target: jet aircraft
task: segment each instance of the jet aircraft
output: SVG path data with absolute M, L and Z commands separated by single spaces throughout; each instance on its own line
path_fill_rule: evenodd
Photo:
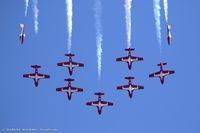
M 161 84 L 164 84 L 164 80 L 165 76 L 172 74 L 173 74 L 176 72 L 172 70 L 163 70 L 163 66 L 168 64 L 166 63 L 160 63 L 156 65 L 159 66 L 160 66 L 160 71 L 150 74 L 149 77 L 159 77 L 160 79 Z
M 21 29 L 20 38 L 21 44 L 25 43 L 24 42 L 25 37 L 24 28 L 24 24 L 20 24 Z
M 39 83 L 39 80 L 42 79 L 46 79 L 50 78 L 50 76 L 45 74 L 42 74 L 38 73 L 38 69 L 42 67 L 37 65 L 36 65 L 32 65 L 34 66 L 30 66 L 35 69 L 35 73 L 28 74 L 24 74 L 23 77 L 26 78 L 32 78 L 34 81 L 35 86 L 37 87 Z
M 101 96 L 105 94 L 101 92 L 96 92 L 98 93 L 93 93 L 98 96 L 98 100 L 97 101 L 87 102 L 86 105 L 91 106 L 96 106 L 98 110 L 98 111 L 99 116 L 102 112 L 102 108 L 106 106 L 113 106 L 113 103 L 111 102 L 103 101 L 101 100 Z
M 142 57 L 138 57 L 134 56 L 131 55 L 131 51 L 136 50 L 133 48 L 126 48 L 125 51 L 128 51 L 128 55 L 124 57 L 117 58 L 116 61 L 127 62 L 129 70 L 131 70 L 132 67 L 132 63 L 137 61 L 141 61 L 144 59 Z
M 64 80 L 68 82 L 68 86 L 59 88 L 56 88 L 56 91 L 63 92 L 67 93 L 68 99 L 69 100 L 71 100 L 72 96 L 73 93 L 76 92 L 83 92 L 83 89 L 81 88 L 73 87 L 71 84 L 72 81 L 74 81 L 74 79 L 69 78 Z
M 132 80 L 136 78 L 130 76 L 128 77 L 126 77 L 124 78 L 128 80 L 128 85 L 118 86 L 117 89 L 120 90 L 124 90 L 128 91 L 129 97 L 132 98 L 133 91 L 136 90 L 144 89 L 144 87 L 139 85 L 136 85 L 132 84 Z
M 70 53 L 68 54 L 66 54 L 64 55 L 69 57 L 69 60 L 66 62 L 57 63 L 57 66 L 68 67 L 69 73 L 71 76 L 73 72 L 73 70 L 76 66 L 77 67 L 84 67 L 84 64 L 75 62 L 72 61 L 72 57 L 76 55 Z
M 171 31 L 171 25 L 167 25 L 167 37 L 168 45 L 170 46 L 172 38 Z

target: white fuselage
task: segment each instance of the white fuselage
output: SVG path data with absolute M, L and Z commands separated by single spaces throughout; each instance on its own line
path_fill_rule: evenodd
M 129 87 L 123 87 L 123 90 L 126 90 L 130 92 L 130 93 L 134 90 L 138 90 L 139 89 L 137 85 L 137 87 L 132 87 L 132 85 L 129 85 Z
M 172 35 L 171 37 L 171 32 L 169 30 L 168 35 L 168 36 L 171 40 Z
M 165 77 L 163 76 L 169 75 L 169 72 L 165 73 L 164 74 L 161 70 L 159 74 L 158 74 L 153 75 L 156 77 L 160 77 L 162 79 Z
M 61 91 L 64 92 L 68 93 L 69 95 L 70 97 L 73 92 L 77 92 L 77 90 L 72 90 L 71 86 L 70 88 L 69 86 L 68 89 L 63 89 L 62 87 Z
M 29 76 L 29 78 L 32 78 L 36 80 L 37 83 L 39 79 L 45 78 L 45 76 L 39 76 L 37 72 L 34 76 Z
M 129 66 L 131 63 L 131 62 L 137 61 L 137 59 L 132 59 L 129 55 L 128 59 L 122 59 L 122 61 L 127 62 L 128 62 Z
M 68 62 L 70 63 L 65 65 L 65 63 L 63 66 L 67 67 L 71 70 L 75 67 L 77 67 L 77 65 L 73 65 L 72 62 Z
M 97 106 L 99 109 L 104 106 L 108 106 L 108 103 L 104 104 L 101 103 L 101 101 L 99 101 L 98 104 L 92 103 L 93 106 Z

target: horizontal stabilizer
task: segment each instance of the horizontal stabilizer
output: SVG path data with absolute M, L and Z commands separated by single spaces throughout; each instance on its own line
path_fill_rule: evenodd
M 94 94 L 100 96 L 105 94 L 101 92 L 96 92 L 98 93 L 94 93 Z
M 125 79 L 131 80 L 136 78 L 130 76 L 129 77 L 125 77 Z
M 134 51 L 136 49 L 132 48 L 126 48 L 125 51 Z
M 74 79 L 68 78 L 64 80 L 68 82 L 74 81 Z
M 160 63 L 156 65 L 158 66 L 162 66 L 167 65 L 166 61 L 165 63 Z
M 36 68 L 40 68 L 42 67 L 37 65 L 33 65 L 30 67 L 34 68 L 38 69 Z
M 71 57 L 76 55 L 74 54 L 68 53 L 70 54 L 65 54 L 65 56 Z

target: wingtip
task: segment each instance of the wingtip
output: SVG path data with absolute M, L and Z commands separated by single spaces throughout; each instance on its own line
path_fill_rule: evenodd
M 61 88 L 56 88 L 56 91 L 61 91 Z

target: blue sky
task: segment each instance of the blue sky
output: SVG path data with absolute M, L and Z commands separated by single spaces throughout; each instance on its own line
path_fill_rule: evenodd
M 1 63 L 0 70 L 1 74 L 0 87 L 0 129 L 5 128 L 56 128 L 60 132 L 84 133 L 101 132 L 131 132 L 144 133 L 149 132 L 160 133 L 175 133 L 179 132 L 186 133 L 190 132 L 195 133 L 199 133 L 200 131 L 198 124 L 200 120 L 199 95 L 200 91 L 198 81 L 200 63 L 199 58 L 199 42 L 200 20 L 198 16 L 200 2 L 198 0 L 184 1 L 175 1 L 169 0 L 169 23 L 172 24 L 172 45 L 168 47 L 166 39 L 166 24 L 164 18 L 163 5 L 161 12 L 162 42 L 162 54 L 160 54 L 159 47 L 156 37 L 155 23 L 153 13 L 153 0 L 141 1 L 137 0 L 133 1 L 132 14 L 132 46 L 136 49 L 133 54 L 144 57 L 144 62 L 138 62 L 133 64 L 133 69 L 129 71 L 126 64 L 115 62 L 115 58 L 127 55 L 123 49 L 127 46 L 126 38 L 124 1 L 108 1 L 102 0 L 103 53 L 102 60 L 102 75 L 98 81 L 97 66 L 95 28 L 94 11 L 93 13 L 94 0 L 84 1 L 73 0 L 73 21 L 72 50 L 76 55 L 74 60 L 85 64 L 85 68 L 75 69 L 72 78 L 75 78 L 73 85 L 79 87 L 84 88 L 84 92 L 73 94 L 72 102 L 67 100 L 66 94 L 54 91 L 58 87 L 62 87 L 66 85 L 64 79 L 69 77 L 67 69 L 55 66 L 58 62 L 68 60 L 64 56 L 67 50 L 67 31 L 65 5 L 65 0 L 56 1 L 54 0 L 44 1 L 39 1 L 39 30 L 37 36 L 34 32 L 32 6 L 32 0 L 30 3 L 27 17 L 24 17 L 24 1 L 2 0 L 0 6 L 0 34 L 1 46 L 0 51 Z M 102 91 L 106 93 L 103 99 L 114 102 L 114 107 L 104 107 L 101 117 L 98 115 L 95 107 L 86 107 L 85 102 L 96 100 L 96 96 L 92 94 L 98 91 Z M 49 74 L 52 77 L 48 80 L 41 80 L 38 88 L 35 88 L 32 80 L 22 78 L 23 73 L 29 73 L 33 71 L 29 66 L 34 64 L 38 64 L 42 66 L 41 73 Z M 164 68 L 175 70 L 176 74 L 166 77 L 164 86 L 160 84 L 159 79 L 149 79 L 147 75 L 159 69 L 156 65 L 161 61 L 165 61 L 169 64 Z M 133 83 L 145 86 L 144 90 L 135 91 L 132 99 L 129 99 L 127 92 L 116 90 L 116 86 L 123 85 L 127 83 L 124 76 L 133 76 L 136 78 Z M 24 23 L 26 36 L 24 45 L 22 46 L 19 41 L 20 23 Z

